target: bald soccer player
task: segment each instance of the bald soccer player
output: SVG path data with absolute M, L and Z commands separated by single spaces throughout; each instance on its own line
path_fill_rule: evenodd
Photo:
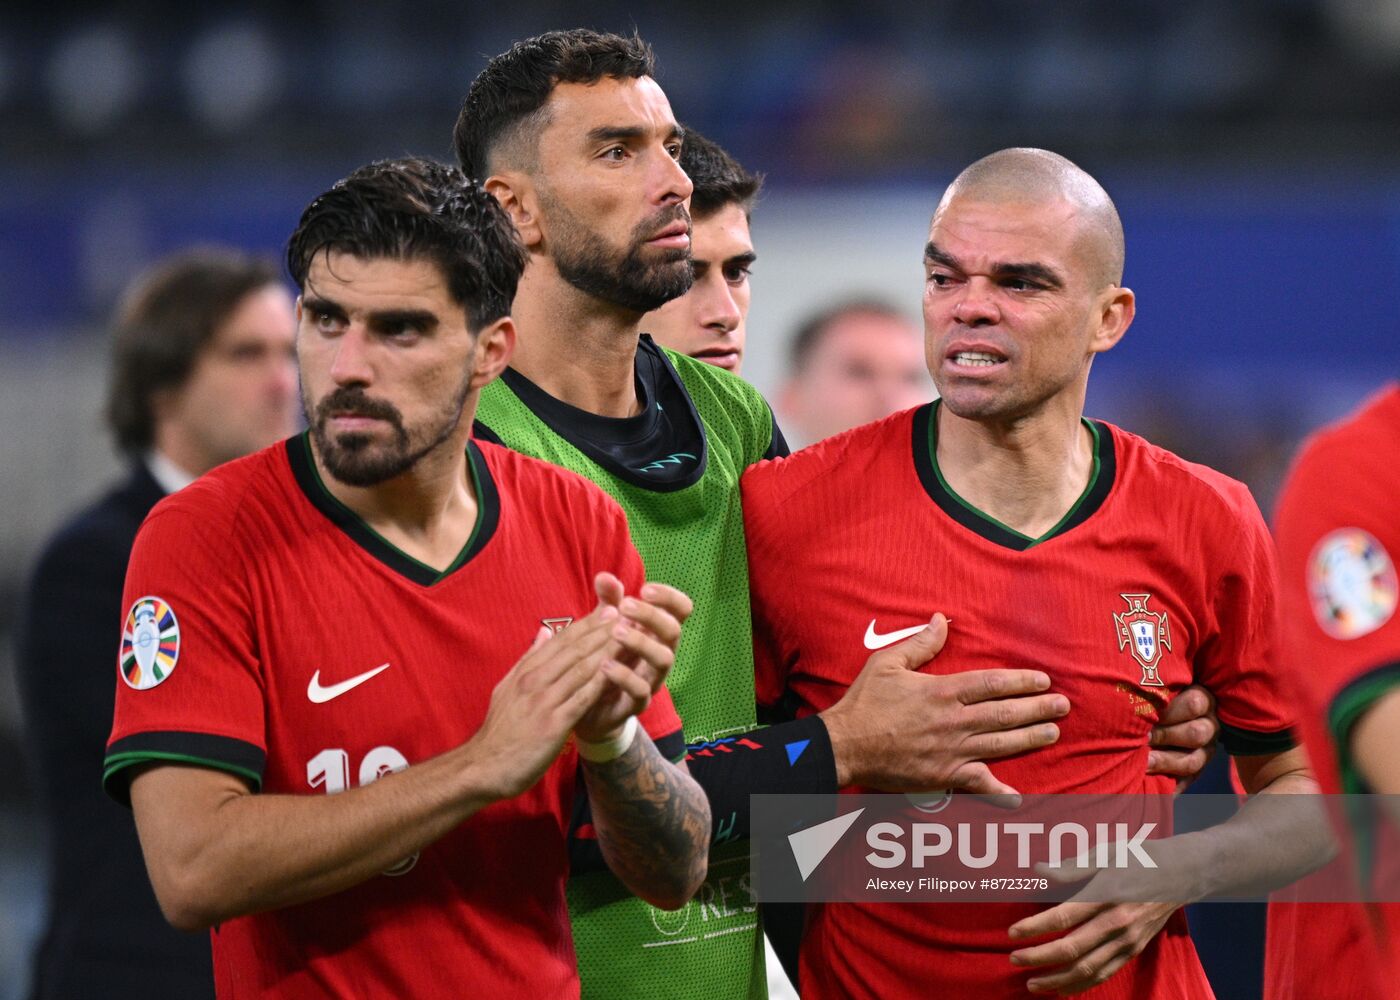
M 1272 677 L 1273 553 L 1262 519 L 1245 486 L 1082 413 L 1092 359 L 1117 344 L 1134 318 L 1135 296 L 1122 283 L 1123 235 L 1115 207 L 1097 182 L 1063 157 L 1042 150 L 1010 149 L 977 161 L 954 181 L 935 210 L 924 255 L 926 360 L 942 398 L 747 471 L 744 482 L 760 705 L 795 700 L 801 714 L 820 711 L 855 681 L 863 661 L 861 634 L 889 635 L 917 626 L 928 606 L 943 609 L 954 624 L 932 672 L 942 674 L 1032 658 L 1074 708 L 1060 723 L 1062 739 L 1048 747 L 991 765 L 993 775 L 1027 793 L 1171 794 L 1174 782 L 1143 771 L 1150 729 L 1173 694 L 1200 682 L 1216 695 L 1223 741 L 1251 794 L 1314 790 Z M 1125 904 L 1067 902 L 1046 910 L 1031 904 L 925 905 L 844 903 L 811 906 L 800 960 L 804 993 L 819 997 L 1004 996 L 1083 990 L 1108 981 L 1094 996 L 1204 998 L 1212 996 L 1176 902 Z M 1232 858 L 1182 894 L 1215 888 L 1212 879 L 1240 875 L 1250 861 Z

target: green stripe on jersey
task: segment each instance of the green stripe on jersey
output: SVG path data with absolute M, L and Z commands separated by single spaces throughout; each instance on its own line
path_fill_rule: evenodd
M 664 493 L 625 481 L 587 456 L 536 415 L 500 378 L 483 389 L 476 417 L 513 450 L 563 466 L 597 483 L 623 507 L 649 579 L 665 582 L 686 592 L 694 602 L 667 685 L 683 722 L 687 742 L 711 740 L 755 728 L 754 677 L 747 563 L 739 487 L 741 472 L 764 456 L 772 437 L 772 414 L 761 396 L 745 382 L 712 366 L 666 350 L 704 425 L 707 453 L 705 471 L 697 483 Z M 674 914 L 658 910 L 629 894 L 609 873 L 596 873 L 569 880 L 569 905 L 585 998 L 668 997 L 677 1000 L 708 1000 L 767 996 L 762 944 L 748 882 L 748 843 L 719 844 L 712 852 L 709 878 L 695 899 Z

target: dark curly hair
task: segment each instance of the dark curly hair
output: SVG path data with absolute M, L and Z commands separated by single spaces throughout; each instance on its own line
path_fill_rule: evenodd
M 496 200 L 455 168 L 422 157 L 377 161 L 358 169 L 311 202 L 288 242 L 287 269 L 302 291 L 314 256 L 324 251 L 345 252 L 362 258 L 427 259 L 438 265 L 454 301 L 465 308 L 470 327 L 475 331 L 509 313 L 527 257 L 514 228 Z
M 686 126 L 680 162 L 681 167 L 690 178 L 694 186 L 691 202 L 692 217 L 697 220 L 707 218 L 731 203 L 742 207 L 747 218 L 750 215 L 763 181 L 763 175 L 749 172 L 716 143 Z
M 620 79 L 654 76 L 655 58 L 651 47 L 637 35 L 627 37 L 581 29 L 548 32 L 519 42 L 491 60 L 473 82 L 463 102 L 452 137 L 460 168 L 470 177 L 483 179 L 490 176 L 492 157 L 509 143 L 524 166 L 533 163 L 539 133 L 547 122 L 545 106 L 554 87 L 561 83 L 594 83 L 605 77 Z

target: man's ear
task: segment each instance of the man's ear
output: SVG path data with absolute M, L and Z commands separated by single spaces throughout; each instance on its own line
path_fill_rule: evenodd
M 526 249 L 533 249 L 541 243 L 544 235 L 540 225 L 537 197 L 534 186 L 527 175 L 518 171 L 506 171 L 491 175 L 484 183 L 485 190 L 497 199 L 514 225 Z
M 1101 296 L 1098 307 L 1098 324 L 1089 346 L 1090 353 L 1096 354 L 1108 351 L 1120 341 L 1135 317 L 1135 296 L 1131 289 L 1120 286 L 1110 286 Z
M 516 331 L 511 317 L 505 316 L 487 325 L 478 332 L 471 389 L 479 389 L 497 378 L 508 364 L 513 353 L 516 341 Z

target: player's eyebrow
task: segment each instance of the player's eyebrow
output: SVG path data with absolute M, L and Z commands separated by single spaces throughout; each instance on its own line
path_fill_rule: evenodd
M 724 263 L 728 265 L 739 265 L 747 267 L 753 264 L 757 259 L 757 255 L 754 251 L 749 251 L 741 254 L 734 255 L 725 259 Z
M 1042 264 L 1034 262 L 998 262 L 992 265 L 991 274 L 999 278 L 1022 278 L 1032 280 L 1051 288 L 1060 289 L 1065 286 L 1064 278 L 1054 270 Z M 926 264 L 939 265 L 961 272 L 963 268 L 957 259 L 937 246 L 932 240 L 925 245 L 924 260 Z
M 319 315 L 341 320 L 348 320 L 348 315 L 341 305 L 318 295 L 309 293 L 302 296 L 303 309 Z
M 995 263 L 992 274 L 1000 278 L 1020 278 L 1033 280 L 1050 288 L 1059 289 L 1064 287 L 1064 282 L 1057 272 L 1041 264 L 1032 262 Z
M 432 310 L 417 309 L 388 309 L 373 311 L 367 314 L 368 325 L 376 330 L 395 329 L 406 327 L 424 333 L 430 332 L 439 325 L 439 317 Z
M 642 126 L 599 126 L 589 131 L 586 135 L 587 143 L 595 143 L 617 141 L 633 141 L 645 138 L 650 130 Z M 666 141 L 677 140 L 684 141 L 686 131 L 677 124 L 673 124 L 667 132 L 665 136 Z
M 961 270 L 959 263 L 953 256 L 940 249 L 931 239 L 924 248 L 924 263 L 944 266 L 954 270 Z

